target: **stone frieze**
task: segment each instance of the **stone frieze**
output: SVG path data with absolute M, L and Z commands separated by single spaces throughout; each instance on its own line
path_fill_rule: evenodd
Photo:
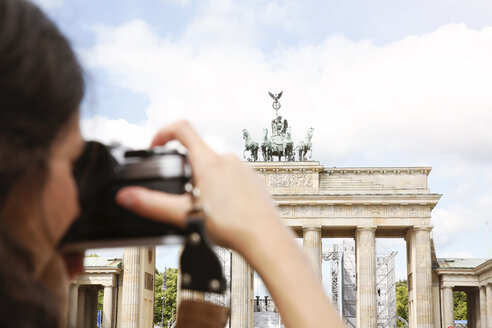
M 314 188 L 314 180 L 315 176 L 314 174 L 298 173 L 278 173 L 274 174 L 260 174 L 260 175 L 270 188 L 288 188 L 293 187 L 310 188 Z
M 319 217 L 348 218 L 350 217 L 355 218 L 429 218 L 431 211 L 429 205 L 384 205 L 372 204 L 368 205 L 360 204 L 349 205 L 341 204 L 330 205 L 326 204 L 295 204 L 283 205 L 278 206 L 281 217 L 292 218 Z

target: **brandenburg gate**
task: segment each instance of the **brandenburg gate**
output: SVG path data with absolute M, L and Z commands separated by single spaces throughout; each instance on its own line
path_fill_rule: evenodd
M 283 220 L 303 241 L 303 247 L 313 266 L 321 278 L 321 246 L 322 238 L 354 238 L 356 246 L 357 316 L 357 327 L 377 328 L 376 249 L 376 238 L 404 238 L 407 244 L 408 298 L 410 327 L 426 328 L 439 327 L 439 307 L 433 308 L 434 299 L 439 297 L 439 285 L 433 285 L 431 257 L 431 212 L 441 196 L 430 192 L 427 185 L 427 178 L 430 171 L 429 167 L 367 168 L 325 168 L 317 162 L 255 162 L 250 164 L 265 181 L 269 188 Z M 236 309 L 236 305 L 248 306 L 249 292 L 234 293 L 236 281 L 243 281 L 244 285 L 238 284 L 237 291 L 248 289 L 251 268 L 237 260 L 233 260 L 232 277 L 231 327 L 251 327 L 249 314 L 236 319 L 235 312 L 248 313 L 247 309 Z M 243 296 L 244 300 L 236 299 Z
M 415 328 L 427 328 L 440 327 L 439 296 L 439 283 L 433 278 L 431 254 L 431 212 L 442 196 L 429 190 L 427 181 L 431 168 L 427 167 L 372 167 L 328 168 L 315 161 L 308 161 L 306 155 L 311 146 L 312 128 L 308 132 L 305 139 L 295 148 L 291 144 L 290 129 L 286 120 L 278 115 L 272 122 L 272 135 L 270 139 L 264 131 L 264 143 L 255 146 L 247 131 L 243 130 L 246 151 L 250 154 L 249 160 L 252 168 L 257 171 L 269 188 L 282 219 L 303 241 L 303 248 L 321 280 L 322 238 L 355 238 L 356 258 L 357 328 L 377 328 L 376 247 L 376 238 L 402 238 L 406 240 L 407 255 L 409 326 Z M 233 253 L 232 261 L 231 304 L 231 328 L 252 327 L 252 270 L 239 255 Z M 280 95 L 270 94 L 274 100 L 274 109 L 278 112 Z M 254 153 L 261 150 L 264 161 L 258 161 L 258 154 Z M 295 149 L 299 149 L 298 161 L 295 157 Z M 278 161 L 272 161 L 276 156 L 280 156 Z

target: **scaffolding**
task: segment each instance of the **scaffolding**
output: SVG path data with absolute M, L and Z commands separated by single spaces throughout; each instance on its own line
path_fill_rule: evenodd
M 221 306 L 230 307 L 231 282 L 231 257 L 232 255 L 231 250 L 216 246 L 213 249 L 217 256 L 221 264 L 224 275 L 226 280 L 226 284 L 227 288 L 224 294 L 212 293 L 204 293 L 204 297 L 205 301 Z
M 329 270 L 329 277 L 328 292 L 334 305 L 344 319 L 348 327 L 356 327 L 356 277 L 355 242 L 345 240 L 341 243 L 324 245 L 323 249 L 322 258 L 324 262 L 328 262 Z M 379 243 L 377 243 L 376 252 L 376 277 L 378 328 L 396 328 L 396 300 L 395 277 L 395 265 L 394 265 L 396 253 L 389 250 Z
M 357 297 L 356 282 L 356 255 L 355 244 L 353 240 L 343 240 L 343 242 L 335 244 L 323 244 L 322 258 L 323 262 L 323 273 L 329 275 L 323 280 L 328 280 L 328 293 L 333 304 L 344 319 L 347 327 L 356 327 L 356 301 Z M 389 250 L 377 241 L 376 248 L 376 275 L 378 328 L 396 328 L 396 300 L 395 277 L 395 260 L 396 252 Z M 274 321 L 274 327 L 280 327 L 279 317 L 273 301 L 266 291 L 265 295 L 254 298 L 255 327 L 270 327 Z M 215 304 L 230 307 L 231 265 L 231 251 L 225 248 L 215 247 L 214 250 L 219 258 L 222 265 L 228 288 L 225 294 L 205 293 L 205 300 Z M 325 264 L 329 265 L 327 271 Z M 268 295 L 268 300 L 264 297 Z

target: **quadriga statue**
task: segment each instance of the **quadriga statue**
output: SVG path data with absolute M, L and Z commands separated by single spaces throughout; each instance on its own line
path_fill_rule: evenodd
M 250 155 L 251 156 L 247 158 L 248 161 L 257 161 L 258 159 L 258 152 L 259 146 L 258 148 L 258 143 L 251 139 L 249 132 L 245 129 L 242 130 L 243 134 L 243 138 L 245 142 L 245 148 L 243 152 L 243 156 L 246 160 L 246 155 L 245 152 L 249 150 Z
M 262 156 L 264 161 L 271 161 L 272 159 L 272 143 L 270 139 L 268 137 L 268 129 L 264 128 L 266 129 L 263 129 L 263 140 L 261 146 Z
M 299 144 L 297 148 L 298 148 L 298 155 L 299 161 L 306 161 L 307 159 L 306 155 L 309 150 L 310 153 L 309 158 L 311 158 L 312 154 L 312 149 L 311 151 L 312 144 L 311 140 L 313 135 L 314 128 L 311 127 L 307 132 L 305 137 Z

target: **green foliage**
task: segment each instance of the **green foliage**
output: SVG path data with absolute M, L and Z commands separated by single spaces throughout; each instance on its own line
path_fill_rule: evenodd
M 397 315 L 403 318 L 408 321 L 408 291 L 407 280 L 402 280 L 404 281 L 400 281 L 396 282 L 396 309 Z M 404 325 L 401 321 L 397 321 L 398 328 L 399 327 L 404 327 Z
M 163 302 L 163 296 L 165 297 L 164 312 L 164 319 L 163 326 L 166 327 L 169 320 L 172 324 L 175 320 L 177 285 L 177 278 L 178 270 L 173 268 L 169 268 L 165 270 L 166 276 L 166 284 L 167 288 L 164 294 L 162 287 L 164 274 L 156 269 L 155 282 L 154 297 L 155 301 L 154 312 L 154 324 L 161 323 L 162 319 L 163 307 L 162 300 Z
M 461 292 L 455 291 L 454 293 L 453 291 L 454 305 L 454 319 L 457 320 L 466 320 L 467 318 L 467 297 L 465 292 Z
M 398 281 L 396 284 L 396 298 L 397 310 L 396 308 L 397 315 L 403 318 L 408 321 L 408 296 L 407 281 Z M 467 320 L 467 297 L 465 292 L 453 292 L 454 304 L 454 320 Z M 403 327 L 403 322 L 397 321 L 398 327 Z
M 104 290 L 105 289 L 101 289 L 99 290 L 98 291 L 98 302 L 97 309 L 98 311 L 102 311 L 103 309 Z

